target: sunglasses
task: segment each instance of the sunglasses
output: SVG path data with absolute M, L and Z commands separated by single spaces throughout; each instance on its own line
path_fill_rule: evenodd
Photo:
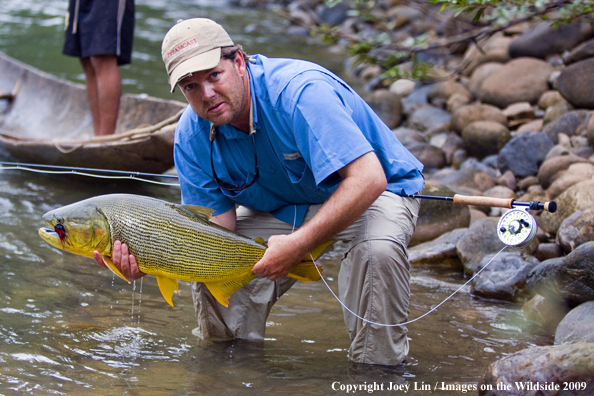
M 230 191 L 241 191 L 249 187 L 255 183 L 259 178 L 259 170 L 258 165 L 256 148 L 255 141 L 255 133 L 251 131 L 250 136 L 252 137 L 252 141 L 254 152 L 254 162 L 255 166 L 254 175 L 253 179 L 249 182 L 238 185 L 228 183 L 218 178 L 215 170 L 213 156 L 213 148 L 214 136 L 212 136 L 211 141 L 211 147 L 210 154 L 211 166 L 213 177 L 217 186 L 223 190 Z

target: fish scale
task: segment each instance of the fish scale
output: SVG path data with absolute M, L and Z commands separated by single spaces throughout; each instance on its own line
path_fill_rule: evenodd
M 111 259 L 113 242 L 117 239 L 128 245 L 129 252 L 135 256 L 140 271 L 156 276 L 161 294 L 172 307 L 172 295 L 178 288 L 178 280 L 203 282 L 220 304 L 228 307 L 230 295 L 256 277 L 251 269 L 264 254 L 266 248 L 264 244 L 233 232 L 209 221 L 213 210 L 190 205 L 177 205 L 153 198 L 129 194 L 109 194 L 87 199 L 46 213 L 42 218 L 52 229 L 39 228 L 39 235 L 52 246 L 84 256 L 93 257 L 93 251 L 99 251 L 104 264 L 113 272 L 128 282 Z M 313 263 L 332 242 L 328 241 L 318 247 L 287 275 L 300 280 L 320 280 L 320 272 Z
M 128 245 L 130 253 L 135 256 L 140 270 L 147 273 L 173 276 L 179 280 L 207 282 L 227 276 L 232 278 L 237 276 L 238 268 L 250 269 L 264 254 L 265 246 L 246 237 L 215 227 L 193 215 L 187 214 L 174 205 L 164 205 L 162 201 L 147 197 L 140 197 L 134 200 L 120 199 L 97 199 L 97 207 L 109 221 L 112 242 L 118 239 Z M 130 218 L 143 219 L 132 226 L 126 220 Z

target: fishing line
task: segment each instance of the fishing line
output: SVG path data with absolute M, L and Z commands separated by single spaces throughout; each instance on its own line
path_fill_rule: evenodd
M 385 327 L 400 327 L 405 326 L 420 320 L 435 311 L 444 304 L 465 287 L 469 284 L 484 270 L 488 267 L 495 258 L 507 248 L 507 244 L 483 267 L 472 276 L 469 280 L 436 306 L 424 314 L 419 317 L 407 322 L 398 324 L 383 324 L 368 320 L 358 315 L 346 306 L 339 298 L 330 287 L 321 273 L 317 265 L 315 266 L 323 282 L 334 297 L 341 305 L 345 309 L 355 317 L 367 323 L 378 326 Z M 312 261 L 316 264 L 311 253 Z
M 0 169 L 5 170 L 23 170 L 36 173 L 49 174 L 70 174 L 105 179 L 126 179 L 167 186 L 174 186 L 179 187 L 180 183 L 170 183 L 147 179 L 137 176 L 172 178 L 178 178 L 174 175 L 168 175 L 134 172 L 119 171 L 88 168 L 77 168 L 56 166 L 32 164 L 25 164 L 0 162 Z M 115 173 L 113 175 L 89 173 L 86 171 L 109 173 Z M 50 169 L 60 169 L 58 170 L 48 170 Z M 5 164 L 11 164 L 8 166 Z
M 313 256 L 309 253 L 313 263 L 321 279 L 334 298 L 338 301 L 343 308 L 358 319 L 370 324 L 382 327 L 400 327 L 408 325 L 418 321 L 435 311 L 452 298 L 465 287 L 468 285 L 493 262 L 496 257 L 505 250 L 509 246 L 505 245 L 496 255 L 492 257 L 487 264 L 474 274 L 471 278 L 445 299 L 426 313 L 412 320 L 403 323 L 395 324 L 385 324 L 372 321 L 362 317 L 357 314 L 344 304 L 331 288 L 322 274 Z M 293 233 L 296 227 L 297 207 L 295 204 L 295 210 L 293 226 L 291 233 Z

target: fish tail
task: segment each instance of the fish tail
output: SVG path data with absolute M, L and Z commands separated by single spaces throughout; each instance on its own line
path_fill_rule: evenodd
M 321 266 L 316 265 L 315 262 L 325 251 L 330 246 L 335 242 L 333 241 L 327 241 L 317 247 L 309 254 L 295 267 L 291 271 L 287 276 L 298 280 L 307 281 L 317 281 L 321 279 L 321 274 L 322 270 Z

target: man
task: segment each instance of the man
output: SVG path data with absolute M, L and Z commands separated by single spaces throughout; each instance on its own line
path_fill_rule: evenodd
M 269 59 L 259 54 L 250 59 L 231 39 L 221 26 L 208 19 L 198 18 L 179 22 L 164 37 L 162 52 L 172 91 L 178 86 L 190 104 L 177 125 L 174 154 L 181 185 L 183 203 L 210 207 L 215 210 L 211 221 L 248 236 L 267 238 L 268 247 L 263 257 L 253 268 L 256 279 L 232 294 L 228 308 L 221 306 L 201 283 L 193 284 L 193 296 L 198 322 L 197 335 L 210 339 L 263 339 L 266 319 L 274 302 L 295 282 L 286 276 L 313 248 L 330 239 L 350 241 L 339 274 L 340 298 L 360 319 L 345 310 L 345 320 L 352 341 L 348 358 L 354 362 L 389 365 L 400 364 L 409 351 L 405 328 L 380 326 L 370 323 L 397 324 L 407 320 L 409 298 L 409 266 L 406 247 L 413 233 L 419 206 L 418 200 L 398 196 L 418 193 L 423 187 L 422 165 L 404 148 L 364 101 L 345 83 L 326 69 L 309 62 L 284 59 Z M 126 276 L 135 279 L 142 276 L 126 246 L 117 242 L 114 246 L 114 259 Z
M 134 24 L 134 0 L 70 0 L 69 9 L 66 20 L 66 32 L 63 53 L 67 55 L 79 57 L 85 74 L 88 100 L 92 116 L 94 135 L 107 135 L 115 132 L 122 89 L 122 85 L 118 66 L 131 63 L 131 59 Z

